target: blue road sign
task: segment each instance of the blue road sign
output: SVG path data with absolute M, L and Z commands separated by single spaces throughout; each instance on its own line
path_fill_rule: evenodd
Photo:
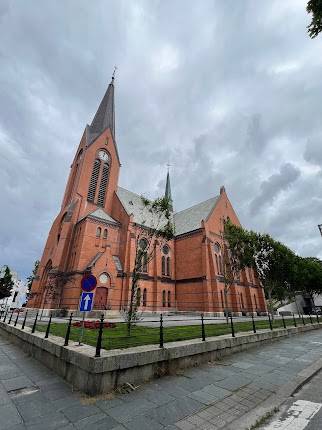
M 84 312 L 91 311 L 93 306 L 93 297 L 94 293 L 92 292 L 82 292 L 79 305 L 79 311 Z
M 87 275 L 84 275 L 81 281 L 81 287 L 83 291 L 88 292 L 94 290 L 97 284 L 97 280 L 95 276 L 91 274 Z

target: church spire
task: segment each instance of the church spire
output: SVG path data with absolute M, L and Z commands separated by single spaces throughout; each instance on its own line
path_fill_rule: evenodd
M 169 169 L 167 173 L 166 184 L 165 193 L 164 197 L 168 200 L 171 210 L 173 210 L 173 203 L 171 191 L 170 180 Z
M 113 137 L 115 140 L 115 116 L 114 93 L 114 78 L 115 70 L 114 72 L 111 81 L 103 98 L 95 115 L 90 127 L 91 134 L 96 135 L 96 136 L 102 133 L 106 128 L 110 128 Z

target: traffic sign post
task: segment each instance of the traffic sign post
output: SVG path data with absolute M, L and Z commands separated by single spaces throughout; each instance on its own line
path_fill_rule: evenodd
M 87 312 L 92 310 L 93 304 L 93 299 L 94 293 L 92 292 L 82 292 L 79 305 L 79 311 L 82 312 Z
M 94 293 L 92 292 L 82 292 L 80 299 L 79 306 L 79 312 L 83 312 L 82 327 L 80 334 L 79 341 L 79 346 L 80 344 L 81 346 L 84 333 L 84 324 L 85 316 L 87 311 L 91 311 L 93 306 L 93 299 Z

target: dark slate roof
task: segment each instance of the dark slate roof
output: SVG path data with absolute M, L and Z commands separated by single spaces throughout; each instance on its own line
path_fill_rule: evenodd
M 107 222 L 107 223 L 119 225 L 119 223 L 109 215 L 101 208 L 97 208 L 96 210 L 90 213 L 84 217 L 79 220 L 80 221 L 86 218 L 91 218 L 100 221 Z
M 214 207 L 219 197 L 220 196 L 216 196 L 182 211 L 178 212 L 174 214 L 175 234 L 176 236 L 201 228 L 201 221 L 206 220 Z M 149 227 L 155 227 L 152 216 L 146 211 L 142 203 L 141 196 L 118 186 L 117 194 L 124 208 L 129 215 L 133 214 L 135 223 L 144 224 Z
M 114 79 L 112 79 L 102 100 L 92 122 L 90 126 L 90 130 L 93 135 L 97 134 L 98 135 L 102 133 L 105 129 L 110 128 L 113 138 L 115 138 L 115 118 L 114 95 Z
M 186 209 L 181 211 L 174 214 L 175 230 L 175 235 L 177 236 L 201 228 L 201 221 L 206 220 L 209 215 L 215 206 L 220 196 L 216 196 Z

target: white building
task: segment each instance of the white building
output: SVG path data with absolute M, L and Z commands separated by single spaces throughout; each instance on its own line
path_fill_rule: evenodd
M 11 271 L 12 277 L 14 284 L 11 292 L 11 296 L 0 300 L 0 309 L 8 308 L 21 308 L 26 302 L 27 284 L 18 278 L 17 272 Z M 3 277 L 6 266 L 4 266 L 0 271 L 0 277 Z

